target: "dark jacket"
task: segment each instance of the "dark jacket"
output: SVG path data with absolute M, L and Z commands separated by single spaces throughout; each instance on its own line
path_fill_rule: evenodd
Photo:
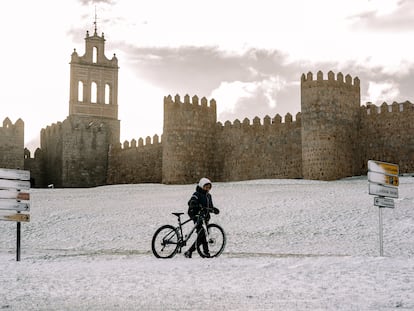
M 190 217 L 190 218 L 194 218 L 197 214 L 199 214 L 202 208 L 214 208 L 212 197 L 209 192 L 204 190 L 199 186 L 196 187 L 196 192 L 194 192 L 190 199 L 188 203 L 189 208 L 188 209 L 188 213 Z M 211 217 L 208 215 L 207 220 Z

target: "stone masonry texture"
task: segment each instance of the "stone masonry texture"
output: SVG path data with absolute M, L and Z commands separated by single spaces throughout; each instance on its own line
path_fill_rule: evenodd
M 315 76 L 310 72 L 301 76 L 301 110 L 294 118 L 291 114 L 259 117 L 222 123 L 217 121 L 217 104 L 215 100 L 186 95 L 182 98 L 178 95 L 164 97 L 164 122 L 162 135 L 120 143 L 120 122 L 118 118 L 118 61 L 115 55 L 110 59 L 106 58 L 104 51 L 105 37 L 97 34 L 95 29 L 94 35 L 85 34 L 85 54 L 81 56 L 75 50 L 71 57 L 69 115 L 65 120 L 48 126 L 41 130 L 41 146 L 35 151 L 33 159 L 24 145 L 24 122 L 20 119 L 13 124 L 7 117 L 0 128 L 0 168 L 23 168 L 31 170 L 32 184 L 37 187 L 89 187 L 109 184 L 140 183 L 188 184 L 197 182 L 201 177 L 207 177 L 214 181 L 230 181 L 277 178 L 301 178 L 330 181 L 350 176 L 367 174 L 367 160 L 375 160 L 399 164 L 400 173 L 414 173 L 414 105 L 410 102 L 383 104 L 379 107 L 370 103 L 360 105 L 360 79 L 329 71 L 326 76 L 320 71 Z

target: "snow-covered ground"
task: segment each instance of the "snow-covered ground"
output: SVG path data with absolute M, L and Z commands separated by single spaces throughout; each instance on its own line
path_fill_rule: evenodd
M 15 262 L 16 223 L 0 221 L 0 310 L 403 310 L 414 310 L 414 177 L 400 177 L 399 198 L 395 200 L 396 209 L 383 209 L 384 237 L 384 257 L 379 257 L 378 208 L 373 206 L 373 196 L 368 194 L 368 183 L 366 177 L 356 177 L 332 182 L 300 180 L 264 180 L 224 183 L 214 183 L 212 193 L 215 204 L 222 212 L 212 216 L 211 222 L 219 223 L 226 230 L 228 241 L 223 256 L 214 259 L 186 258 L 180 253 L 172 259 L 156 259 L 151 252 L 151 239 L 154 232 L 160 225 L 177 222 L 171 212 L 186 211 L 186 204 L 196 185 L 170 185 L 148 184 L 107 186 L 88 189 L 32 189 L 31 223 L 22 223 L 22 250 L 20 262 Z

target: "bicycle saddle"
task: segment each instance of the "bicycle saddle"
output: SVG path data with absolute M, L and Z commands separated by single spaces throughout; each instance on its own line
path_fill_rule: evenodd
M 178 217 L 180 217 L 178 216 L 185 214 L 182 212 L 178 212 L 174 213 L 171 213 L 174 215 Z

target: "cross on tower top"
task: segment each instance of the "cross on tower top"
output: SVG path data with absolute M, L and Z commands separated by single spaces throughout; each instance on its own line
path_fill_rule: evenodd
M 96 8 L 96 4 L 95 7 L 95 19 L 93 23 L 94 25 L 94 34 L 97 35 L 97 19 Z

